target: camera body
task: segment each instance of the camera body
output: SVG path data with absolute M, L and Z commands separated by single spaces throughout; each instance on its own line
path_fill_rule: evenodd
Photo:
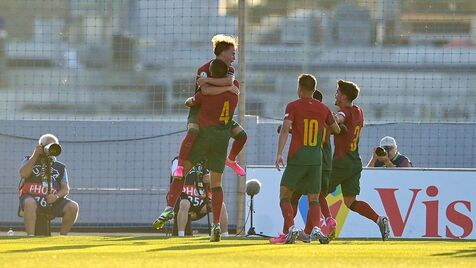
M 381 148 L 380 146 L 376 148 L 375 151 L 376 155 L 380 157 L 385 156 L 387 155 L 387 151 L 382 147 Z
M 46 156 L 55 156 L 55 157 L 61 154 L 62 149 L 60 145 L 56 143 L 51 143 L 43 147 L 44 152 Z

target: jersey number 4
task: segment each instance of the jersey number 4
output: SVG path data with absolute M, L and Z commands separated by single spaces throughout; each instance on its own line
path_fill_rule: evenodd
M 225 101 L 223 105 L 222 111 L 220 116 L 219 121 L 223 121 L 225 125 L 227 124 L 230 118 L 230 105 L 229 101 Z
M 303 138 L 304 142 L 304 146 L 316 146 L 318 143 L 318 128 L 319 124 L 318 120 L 314 119 L 304 119 L 304 136 Z

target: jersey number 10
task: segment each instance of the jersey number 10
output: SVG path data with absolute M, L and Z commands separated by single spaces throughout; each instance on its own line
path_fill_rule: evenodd
M 304 135 L 303 139 L 304 143 L 304 146 L 316 146 L 318 143 L 318 133 L 319 127 L 318 129 L 319 124 L 318 120 L 314 119 L 304 119 Z

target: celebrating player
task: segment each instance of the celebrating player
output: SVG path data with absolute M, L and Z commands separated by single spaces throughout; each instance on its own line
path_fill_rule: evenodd
M 356 196 L 360 193 L 360 180 L 362 168 L 362 162 L 358 150 L 360 134 L 364 124 L 363 112 L 361 108 L 352 103 L 358 96 L 360 90 L 357 85 L 352 82 L 348 81 L 339 80 L 337 90 L 335 96 L 335 104 L 340 108 L 336 116 L 337 123 L 345 125 L 348 131 L 342 135 L 336 135 L 334 138 L 335 148 L 332 166 L 332 171 L 329 186 L 329 192 L 334 192 L 337 186 L 341 185 L 345 205 L 351 210 L 377 223 L 381 232 L 382 240 L 387 240 L 389 235 L 389 229 L 388 218 L 384 216 L 379 216 L 367 202 L 356 200 Z
M 197 84 L 196 91 L 201 90 L 204 95 L 215 95 L 230 91 L 237 93 L 240 91 L 235 91 L 233 86 L 234 76 L 234 68 L 230 65 L 234 62 L 237 46 L 236 40 L 233 37 L 225 35 L 217 35 L 212 38 L 212 42 L 216 59 L 220 59 L 226 63 L 228 67 L 228 76 L 221 78 L 210 77 L 210 61 L 199 68 L 197 72 Z M 186 136 L 182 142 L 179 152 L 179 162 L 177 168 L 172 174 L 176 177 L 184 177 L 184 172 L 183 161 L 187 158 L 197 137 L 199 130 L 199 125 L 197 120 L 197 116 L 199 107 L 194 106 L 190 108 L 188 119 L 188 131 Z M 234 140 L 229 154 L 226 160 L 226 165 L 233 169 L 235 173 L 241 176 L 246 176 L 245 170 L 237 163 L 236 159 L 237 155 L 241 152 L 247 140 L 247 135 L 243 128 L 235 121 L 232 119 L 232 126 L 231 135 Z
M 299 231 L 294 225 L 294 211 L 290 201 L 293 192 L 298 191 L 303 194 L 307 194 L 309 201 L 309 214 L 312 226 L 313 226 L 311 234 L 322 242 L 327 242 L 328 238 L 322 233 L 318 226 L 320 214 L 319 200 L 319 195 L 321 188 L 322 162 L 322 151 L 321 147 L 324 139 L 324 128 L 326 124 L 331 128 L 334 133 L 339 133 L 340 129 L 328 107 L 319 101 L 312 98 L 315 90 L 316 80 L 314 76 L 309 74 L 301 74 L 298 79 L 298 93 L 299 99 L 287 104 L 282 130 L 279 135 L 277 155 L 275 164 L 278 171 L 284 164 L 282 153 L 286 143 L 289 131 L 292 126 L 292 133 L 291 144 L 288 152 L 287 165 L 283 174 L 280 185 L 280 205 L 284 221 L 284 234 L 270 239 L 270 243 L 294 243 Z
M 321 187 L 321 191 L 319 195 L 319 201 L 322 213 L 325 219 L 326 225 L 329 226 L 330 231 L 329 234 L 330 234 L 329 239 L 332 239 L 334 237 L 335 229 L 337 224 L 335 220 L 332 216 L 328 207 L 327 201 L 325 198 L 328 192 L 328 188 L 330 176 L 332 168 L 332 150 L 330 142 L 330 135 L 331 133 L 327 125 L 324 129 L 324 135 L 323 133 L 324 140 L 322 146 L 322 168 Z M 310 235 L 313 227 L 311 221 L 310 210 L 308 210 L 306 219 L 306 223 L 304 231 L 299 232 L 298 239 L 304 242 L 310 242 L 311 238 Z M 291 200 L 291 204 L 293 208 L 294 214 L 294 218 L 297 214 L 298 204 L 300 199 L 303 193 L 296 191 L 292 195 Z M 317 89 L 313 94 L 313 98 L 321 102 L 323 97 L 321 92 Z
M 206 160 L 210 173 L 212 196 L 212 203 L 213 221 L 212 232 L 210 240 L 212 242 L 220 241 L 220 217 L 224 196 L 222 188 L 222 176 L 225 165 L 227 151 L 232 125 L 232 117 L 238 102 L 238 95 L 228 92 L 217 95 L 205 95 L 200 91 L 186 101 L 186 105 L 190 107 L 196 106 L 200 106 L 198 113 L 198 121 L 200 125 L 200 131 L 189 155 L 187 160 L 183 161 L 183 171 L 187 174 L 195 163 Z M 159 217 L 152 225 L 159 230 L 166 222 L 174 217 L 173 208 L 182 191 L 184 183 L 183 177 L 174 177 L 167 195 L 167 206 Z M 228 66 L 222 60 L 214 59 L 210 66 L 210 70 L 213 77 L 225 77 L 226 75 Z M 239 87 L 238 81 L 235 81 L 236 89 Z

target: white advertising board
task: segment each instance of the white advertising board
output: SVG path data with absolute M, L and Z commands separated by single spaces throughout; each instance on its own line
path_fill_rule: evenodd
M 476 202 L 476 170 L 430 169 L 364 169 L 361 178 L 361 192 L 357 199 L 368 202 L 378 214 L 388 216 L 391 228 L 391 237 L 400 238 L 453 238 L 476 239 L 476 233 L 474 226 L 476 215 L 473 206 Z M 247 171 L 247 179 L 258 179 L 262 184 L 260 193 L 254 197 L 254 215 L 253 224 L 257 233 L 274 235 L 282 230 L 283 221 L 279 204 L 279 186 L 282 174 L 273 167 L 269 166 L 248 166 Z M 380 234 L 377 225 L 373 222 L 354 212 L 348 210 L 341 201 L 342 195 L 337 192 L 327 197 L 331 211 L 338 221 L 338 235 L 343 238 L 358 237 L 379 238 Z M 304 228 L 307 200 L 301 200 L 295 222 L 296 226 Z M 249 211 L 249 205 L 246 209 L 247 216 Z M 247 200 L 248 205 L 250 199 L 248 195 Z M 246 227 L 250 226 L 249 219 Z

